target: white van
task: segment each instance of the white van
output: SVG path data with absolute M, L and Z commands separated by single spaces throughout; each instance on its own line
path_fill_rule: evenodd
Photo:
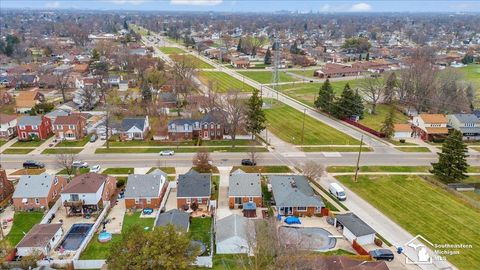
M 329 192 L 333 195 L 339 200 L 342 201 L 346 200 L 346 195 L 344 190 L 339 184 L 335 183 L 330 183 L 329 188 Z

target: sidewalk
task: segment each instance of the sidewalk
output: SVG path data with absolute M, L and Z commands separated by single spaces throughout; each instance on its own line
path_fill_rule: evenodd
M 30 154 L 41 154 L 45 149 L 52 148 L 48 146 L 50 145 L 48 144 L 52 144 L 55 139 L 55 136 L 52 136 L 44 142 L 39 146 L 34 149 Z
M 14 138 L 10 140 L 0 147 L 0 153 L 4 151 L 4 150 L 8 148 L 12 145 L 18 141 L 18 139 L 16 138 Z

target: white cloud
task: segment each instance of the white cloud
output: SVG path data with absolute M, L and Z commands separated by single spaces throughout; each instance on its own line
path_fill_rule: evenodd
M 327 12 L 331 10 L 331 6 L 329 4 L 325 4 L 321 6 L 320 9 L 321 12 Z
M 60 6 L 60 2 L 58 1 L 54 1 L 56 2 L 47 2 L 45 5 L 46 8 L 53 9 L 61 7 Z
M 221 4 L 224 1 L 222 0 L 172 0 L 169 2 L 173 5 L 184 5 L 207 6 L 212 6 Z
M 367 12 L 372 10 L 372 6 L 370 4 L 364 3 L 359 3 L 351 6 L 349 10 L 351 12 Z
M 120 5 L 127 4 L 137 5 L 141 4 L 145 2 L 145 0 L 111 0 L 107 2 L 112 2 L 112 3 Z

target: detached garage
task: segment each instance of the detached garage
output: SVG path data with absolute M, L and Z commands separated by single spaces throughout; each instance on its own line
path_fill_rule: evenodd
M 60 240 L 63 234 L 62 223 L 55 223 L 53 224 L 37 224 L 30 230 L 16 247 L 18 256 L 28 256 L 37 253 L 44 255 L 48 255 L 56 246 Z
M 217 221 L 215 230 L 216 234 L 216 254 L 231 254 L 250 253 L 250 248 L 249 244 L 253 241 L 255 232 L 254 227 L 252 221 L 246 218 L 235 214 L 230 215 Z
M 369 226 L 359 218 L 359 217 L 352 213 L 337 215 L 336 218 L 337 226 L 343 227 L 343 234 L 352 244 L 354 240 L 361 245 L 365 245 L 374 244 L 375 236 L 376 232 Z
M 394 138 L 397 139 L 404 139 L 411 138 L 412 136 L 413 131 L 410 124 L 394 124 Z

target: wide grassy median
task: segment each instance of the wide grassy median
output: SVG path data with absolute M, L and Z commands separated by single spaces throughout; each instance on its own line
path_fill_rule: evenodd
M 235 89 L 245 92 L 251 92 L 254 88 L 247 84 L 223 72 L 217 71 L 199 71 L 199 77 L 200 81 L 206 85 L 212 85 L 214 90 L 221 92 L 227 92 L 228 90 Z
M 270 71 L 239 71 L 240 74 L 248 78 L 263 84 L 267 84 L 272 83 L 272 74 L 274 74 Z M 289 75 L 285 72 L 279 72 L 279 81 L 282 82 L 291 82 L 296 81 L 298 80 L 294 77 Z
M 390 176 L 386 175 L 376 176 L 359 175 L 358 182 L 354 183 L 351 176 L 340 176 L 336 177 L 346 186 L 366 200 L 413 235 L 421 235 L 434 244 L 470 244 L 474 247 L 457 250 L 461 253 L 457 255 L 446 256 L 448 260 L 460 269 L 475 269 L 480 263 L 480 234 L 478 230 L 480 226 L 480 211 L 473 206 L 457 197 L 453 194 L 424 180 L 418 176 Z
M 181 49 L 177 47 L 159 47 L 159 50 L 164 53 L 168 55 L 169 54 L 180 54 L 185 52 Z

